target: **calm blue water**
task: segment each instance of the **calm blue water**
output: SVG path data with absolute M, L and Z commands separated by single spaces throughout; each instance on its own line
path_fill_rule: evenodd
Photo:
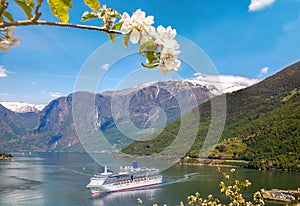
M 194 193 L 198 191 L 204 196 L 211 194 L 217 194 L 219 198 L 222 198 L 219 192 L 218 184 L 222 179 L 214 167 L 182 166 L 176 165 L 163 172 L 164 180 L 163 185 L 157 187 L 141 190 L 114 193 L 103 195 L 96 197 L 92 197 L 89 191 L 86 187 L 90 177 L 96 172 L 100 172 L 104 169 L 86 154 L 68 153 L 32 153 L 31 155 L 27 154 L 15 154 L 16 156 L 12 161 L 0 161 L 0 205 L 69 205 L 103 205 L 107 206 L 112 205 L 137 205 L 137 198 L 143 199 L 143 205 L 151 205 L 155 203 L 173 205 L 177 205 L 181 201 L 185 201 L 186 196 Z M 300 187 L 300 173 L 294 172 L 264 171 L 241 169 L 237 169 L 237 177 L 250 179 L 252 185 L 249 191 L 245 195 L 249 198 L 256 191 L 261 188 L 271 189 L 272 188 L 292 189 Z M 107 155 L 102 156 L 107 160 Z

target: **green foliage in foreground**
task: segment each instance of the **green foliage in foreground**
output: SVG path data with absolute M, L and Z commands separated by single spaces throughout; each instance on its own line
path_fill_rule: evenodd
M 220 141 L 213 152 L 208 158 L 213 159 L 242 160 L 250 161 L 248 166 L 252 168 L 300 170 L 300 69 L 300 63 L 296 63 L 267 79 L 249 88 L 226 95 L 227 101 L 227 114 L 225 126 Z M 157 153 L 165 149 L 168 145 L 172 143 L 176 137 L 178 129 L 182 126 L 179 120 L 167 126 L 156 138 L 149 141 L 136 141 L 121 151 L 130 154 L 141 155 Z M 197 112 L 190 113 L 185 116 L 187 125 L 199 124 L 198 133 L 196 139 L 191 148 L 187 156 L 191 158 L 207 158 L 207 154 L 199 154 L 211 123 L 211 103 L 209 101 L 199 106 L 200 116 L 200 123 L 194 120 L 198 119 Z M 219 97 L 215 97 L 217 102 Z
M 210 194 L 206 199 L 202 197 L 201 196 L 198 192 L 193 195 L 188 196 L 187 199 L 187 205 L 196 206 L 223 206 L 227 205 L 232 206 L 261 206 L 265 205 L 264 199 L 263 196 L 264 190 L 259 191 L 254 193 L 253 196 L 253 200 L 251 201 L 246 201 L 243 196 L 243 192 L 252 185 L 250 181 L 246 179 L 245 181 L 240 181 L 236 179 L 231 179 L 229 174 L 222 172 L 220 168 L 218 168 L 218 172 L 224 176 L 225 182 L 221 181 L 219 185 L 220 187 L 220 192 L 231 200 L 228 204 L 223 203 L 219 200 L 215 198 Z M 139 205 L 142 205 L 142 201 L 139 197 L 137 201 Z M 231 169 L 232 176 L 235 172 L 235 169 Z M 179 203 L 180 206 L 186 205 L 182 202 Z M 159 206 L 156 204 L 152 205 L 155 206 Z

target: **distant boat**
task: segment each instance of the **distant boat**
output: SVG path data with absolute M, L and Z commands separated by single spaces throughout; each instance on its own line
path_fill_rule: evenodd
M 112 173 L 107 171 L 106 165 L 103 173 L 96 174 L 91 178 L 89 183 L 86 187 L 90 190 L 93 195 L 110 192 L 122 191 L 127 190 L 132 190 L 152 186 L 157 185 L 162 183 L 162 176 L 158 169 L 152 168 L 138 167 L 137 162 L 133 162 L 132 166 L 128 166 L 122 167 L 121 165 L 120 171 L 116 173 Z

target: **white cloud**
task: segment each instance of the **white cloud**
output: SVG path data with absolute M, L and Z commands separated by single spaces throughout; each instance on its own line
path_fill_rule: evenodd
M 110 64 L 106 63 L 107 64 L 103 64 L 101 67 L 102 70 L 107 70 L 109 68 Z
M 0 77 L 6 77 L 7 75 L 7 71 L 1 64 L 0 66 Z
M 64 93 L 58 92 L 51 92 L 44 90 L 43 91 L 42 89 L 41 94 L 47 97 L 51 97 L 51 99 L 56 98 L 58 98 L 66 95 L 62 94 Z
M 266 74 L 267 72 L 268 74 L 269 68 L 270 67 L 263 67 L 260 71 L 259 75 L 257 76 L 260 78 Z
M 269 68 L 270 67 L 265 67 L 261 69 L 261 73 L 264 74 L 266 74 L 268 72 Z
M 195 74 L 196 78 L 188 80 L 187 81 L 205 86 L 208 88 L 213 89 L 211 88 L 216 88 L 216 90 L 211 92 L 217 94 L 222 93 L 226 93 L 236 91 L 250 86 L 260 81 L 259 79 L 242 77 L 241 76 L 227 75 L 208 75 L 200 73 Z
M 58 98 L 64 96 L 62 93 L 58 92 L 49 92 L 49 94 L 51 97 Z
M 0 93 L 0 96 L 7 97 L 11 95 L 7 93 Z
M 251 2 L 249 6 L 248 7 L 249 12 L 253 12 L 264 9 L 267 7 L 271 6 L 275 1 L 276 0 L 251 0 Z

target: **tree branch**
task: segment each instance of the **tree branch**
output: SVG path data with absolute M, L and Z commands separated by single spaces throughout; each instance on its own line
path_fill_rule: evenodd
M 118 30 L 110 30 L 104 27 L 100 27 L 87 25 L 76 24 L 57 22 L 51 22 L 40 20 L 31 19 L 29 20 L 24 20 L 12 22 L 6 22 L 0 23 L 0 28 L 3 28 L 11 26 L 22 26 L 41 25 L 56 26 L 63 27 L 76 28 L 88 30 L 92 30 L 99 31 L 110 34 L 123 34 Z

